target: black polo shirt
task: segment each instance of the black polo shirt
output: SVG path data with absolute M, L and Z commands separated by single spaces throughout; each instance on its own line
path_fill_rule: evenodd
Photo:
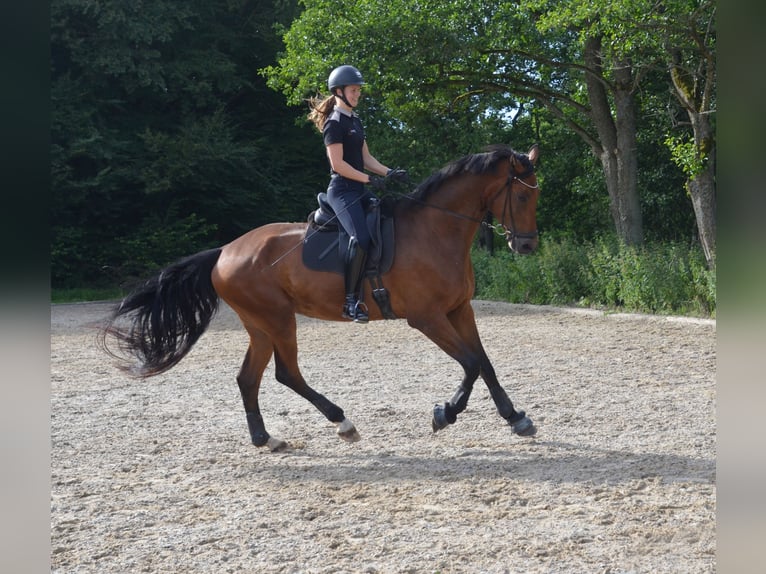
M 325 146 L 341 143 L 343 147 L 343 160 L 359 171 L 364 171 L 364 163 L 362 150 L 365 138 L 364 129 L 358 116 L 336 107 L 326 121 L 323 130 L 323 137 Z

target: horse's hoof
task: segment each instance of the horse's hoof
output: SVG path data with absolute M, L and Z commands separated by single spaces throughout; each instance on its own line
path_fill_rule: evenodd
M 275 439 L 266 432 L 262 431 L 251 433 L 251 441 L 254 446 L 259 447 L 269 446 L 270 449 L 273 441 L 278 441 L 278 439 Z
M 269 437 L 268 442 L 267 440 L 266 445 L 270 450 L 272 452 L 281 452 L 289 450 L 289 445 L 286 441 L 272 437 Z
M 526 437 L 536 435 L 537 430 L 533 422 L 529 417 L 523 416 L 520 420 L 515 423 L 511 424 L 512 430 L 517 435 Z
M 354 425 L 348 419 L 344 419 L 338 426 L 337 433 L 344 441 L 351 443 L 357 442 L 361 440 L 361 437 L 357 431 Z
M 433 412 L 432 427 L 434 433 L 447 427 L 450 423 L 447 418 L 446 414 L 445 407 L 438 404 L 434 406 Z

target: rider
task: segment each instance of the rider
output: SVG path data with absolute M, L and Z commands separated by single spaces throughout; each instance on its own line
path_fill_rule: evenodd
M 309 118 L 322 133 L 331 170 L 331 178 L 327 190 L 327 198 L 341 225 L 350 237 L 347 255 L 344 263 L 345 295 L 342 316 L 358 323 L 367 323 L 368 315 L 364 305 L 360 302 L 359 295 L 368 247 L 371 240 L 366 222 L 365 207 L 375 195 L 365 189 L 365 184 L 370 184 L 376 189 L 383 189 L 383 178 L 367 175 L 366 170 L 378 175 L 404 180 L 407 176 L 404 170 L 388 168 L 371 155 L 368 148 L 363 127 L 359 118 L 353 111 L 360 99 L 362 87 L 365 83 L 359 70 L 353 66 L 345 65 L 334 69 L 329 76 L 327 85 L 331 95 L 322 100 L 311 99 Z

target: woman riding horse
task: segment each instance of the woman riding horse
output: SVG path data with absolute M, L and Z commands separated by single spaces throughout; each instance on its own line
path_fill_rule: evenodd
M 273 357 L 275 378 L 313 404 L 330 421 L 336 424 L 338 434 L 346 441 L 359 440 L 358 433 L 341 408 L 308 385 L 299 368 L 296 313 L 324 320 L 341 320 L 333 299 L 344 283 L 338 274 L 313 270 L 303 265 L 302 246 L 308 223 L 272 223 L 257 228 L 223 246 L 198 253 L 166 267 L 127 296 L 114 311 L 103 332 L 103 344 L 112 336 L 131 360 L 124 369 L 142 378 L 164 373 L 180 362 L 205 332 L 222 298 L 238 315 L 251 339 L 237 379 L 253 445 L 282 450 L 289 444 L 268 434 L 259 408 L 259 390 L 265 370 Z M 475 285 L 470 253 L 473 240 L 488 210 L 498 222 L 491 227 L 505 238 L 511 251 L 526 255 L 537 249 L 536 207 L 540 192 L 535 172 L 539 151 L 536 145 L 525 155 L 503 146 L 459 159 L 433 174 L 412 193 L 398 200 L 393 209 L 396 250 L 391 269 L 382 275 L 394 314 L 423 333 L 461 366 L 465 376 L 451 399 L 433 408 L 432 429 L 436 431 L 446 428 L 465 410 L 475 381 L 481 375 L 500 415 L 517 435 L 533 436 L 536 427 L 523 410 L 517 410 L 500 384 L 480 339 L 471 304 Z M 369 320 L 383 320 L 381 309 L 370 307 Z M 367 283 L 363 291 L 368 297 L 373 289 Z
M 340 223 L 350 238 L 344 269 L 345 299 L 342 316 L 358 323 L 367 323 L 369 318 L 365 306 L 359 302 L 359 290 L 371 237 L 366 224 L 365 207 L 372 194 L 364 189 L 365 183 L 380 188 L 382 180 L 368 175 L 365 169 L 379 175 L 397 178 L 407 178 L 404 170 L 388 168 L 371 155 L 366 140 L 364 129 L 359 118 L 353 111 L 361 96 L 361 87 L 365 83 L 359 70 L 352 66 L 345 65 L 334 69 L 329 76 L 327 84 L 331 95 L 321 101 L 314 99 L 310 100 L 311 111 L 308 117 L 322 133 L 331 170 L 331 178 L 327 191 L 327 198 Z

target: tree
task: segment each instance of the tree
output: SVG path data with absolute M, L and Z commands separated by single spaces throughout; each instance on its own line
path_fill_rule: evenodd
M 285 50 L 277 65 L 266 69 L 270 85 L 283 91 L 293 103 L 315 90 L 333 65 L 352 62 L 365 69 L 372 80 L 371 95 L 378 111 L 384 110 L 392 124 L 405 129 L 431 121 L 444 126 L 458 116 L 481 128 L 492 122 L 513 121 L 532 110 L 542 108 L 578 135 L 600 161 L 614 224 L 619 236 L 628 244 L 641 244 L 644 234 L 638 183 L 637 122 L 642 82 L 662 64 L 664 52 L 656 41 L 647 42 L 644 24 L 653 7 L 648 0 L 615 1 L 567 0 L 475 1 L 462 0 L 405 2 L 401 0 L 364 0 L 342 6 L 328 0 L 305 0 L 306 9 L 285 34 Z M 668 18 L 685 9 L 679 4 L 668 10 Z M 457 129 L 449 135 L 464 136 Z
M 677 137 L 668 138 L 668 143 L 673 150 L 675 159 L 687 176 L 687 188 L 692 200 L 700 239 L 709 268 L 715 267 L 716 249 L 716 141 L 713 121 L 716 103 L 716 30 L 715 25 L 716 5 L 712 0 L 678 2 L 682 9 L 666 9 L 670 2 L 666 2 L 654 21 L 665 31 L 666 60 L 675 94 L 688 118 L 692 131 L 691 142 Z
M 453 3 L 427 1 L 415 3 L 362 0 L 348 6 L 325 0 L 307 0 L 303 11 L 284 35 L 285 49 L 277 64 L 263 69 L 269 85 L 285 94 L 289 104 L 302 104 L 305 98 L 326 90 L 326 78 L 335 66 L 351 62 L 363 70 L 366 83 L 365 96 L 360 107 L 375 150 L 384 149 L 384 153 L 375 153 L 390 163 L 404 162 L 416 173 L 424 176 L 443 163 L 488 144 L 498 132 L 507 130 L 510 103 L 503 101 L 497 109 L 472 97 L 457 97 L 461 93 L 438 82 L 442 54 L 451 56 L 460 49 L 461 38 L 457 37 L 459 14 Z M 473 9 L 472 2 L 461 2 L 466 9 Z M 449 50 L 440 50 L 449 43 Z
M 510 117 L 523 111 L 523 104 L 542 105 L 580 135 L 602 161 L 616 228 L 625 241 L 638 244 L 643 240 L 636 179 L 634 96 L 638 80 L 625 60 L 606 53 L 591 19 L 598 16 L 598 10 L 589 10 L 574 23 L 572 19 L 556 18 L 518 3 L 491 1 L 479 3 L 462 0 L 411 3 L 362 0 L 352 6 L 339 7 L 325 0 L 307 0 L 306 9 L 285 37 L 286 51 L 278 66 L 268 70 L 272 86 L 282 88 L 293 101 L 303 96 L 325 71 L 328 63 L 354 58 L 374 79 L 375 93 L 383 106 L 395 112 L 406 125 L 425 113 L 445 116 L 456 111 L 479 125 L 489 118 Z M 319 25 L 323 22 L 334 22 L 333 26 Z
M 714 260 L 715 222 L 715 141 L 710 117 L 715 101 L 715 3 L 711 0 L 671 0 L 664 2 L 649 0 L 592 1 L 523 0 L 521 5 L 533 13 L 538 30 L 576 34 L 583 49 L 584 69 L 592 122 L 599 137 L 594 143 L 577 125 L 570 123 L 571 127 L 580 133 L 601 160 L 612 205 L 612 213 L 618 233 L 628 243 L 638 243 L 643 233 L 636 222 L 640 220 L 639 199 L 636 192 L 638 168 L 637 111 L 643 107 L 636 100 L 639 90 L 647 95 L 647 79 L 655 75 L 658 69 L 669 69 L 675 94 L 683 109 L 688 113 L 693 131 L 693 144 L 689 145 L 675 138 L 668 138 L 676 162 L 688 175 L 687 187 L 690 192 L 700 238 L 709 264 Z M 553 65 L 562 65 L 562 60 L 556 60 Z M 555 106 L 548 105 L 555 113 Z M 651 169 L 649 164 L 642 169 Z
M 225 242 L 260 224 L 283 219 L 303 219 L 315 200 L 326 170 L 320 142 L 314 139 L 307 127 L 295 126 L 296 109 L 285 106 L 282 98 L 266 86 L 258 70 L 272 62 L 282 43 L 274 25 L 286 25 L 296 16 L 297 0 L 157 0 L 151 3 L 110 1 L 56 0 L 51 4 L 52 194 L 52 281 L 56 287 L 118 282 L 200 248 Z

